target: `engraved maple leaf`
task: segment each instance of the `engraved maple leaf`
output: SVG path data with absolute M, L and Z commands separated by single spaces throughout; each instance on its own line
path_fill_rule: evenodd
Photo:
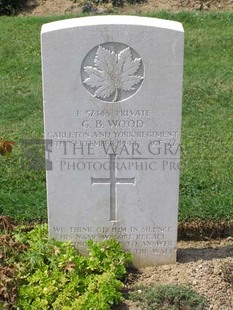
M 83 82 L 84 83 L 89 86 L 96 89 L 94 96 L 101 98 L 106 99 L 114 94 L 113 102 L 117 101 L 119 90 L 128 91 L 135 90 L 134 86 L 139 83 L 144 78 L 136 74 L 140 67 L 141 63 L 141 59 L 137 58 L 133 59 L 131 51 L 129 47 L 126 48 L 119 52 L 118 54 L 112 51 L 101 46 L 99 46 L 97 50 L 96 55 L 94 61 L 94 66 L 89 66 L 83 67 L 88 76 Z

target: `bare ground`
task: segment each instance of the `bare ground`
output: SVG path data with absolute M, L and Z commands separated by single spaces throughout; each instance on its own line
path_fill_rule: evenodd
M 81 13 L 85 4 L 91 4 L 92 10 L 98 13 L 106 14 L 110 13 L 135 14 L 140 14 L 145 12 L 166 10 L 175 12 L 180 11 L 188 11 L 193 10 L 202 11 L 233 11 L 233 0 L 150 0 L 144 1 L 144 3 L 132 5 L 125 5 L 123 8 L 119 7 L 113 7 L 110 0 L 109 1 L 110 3 L 102 5 L 94 5 L 92 0 L 78 0 L 74 1 L 70 0 L 28 0 L 27 7 L 20 15 L 32 15 L 43 16 L 67 14 L 69 13 L 76 14 Z
M 228 237 L 230 238 L 220 240 L 198 241 L 182 241 L 178 242 L 178 255 L 176 264 L 151 267 L 140 269 L 135 273 L 131 273 L 125 287 L 126 291 L 128 292 L 136 288 L 140 284 L 144 285 L 153 283 L 156 284 L 182 284 L 190 287 L 194 290 L 208 299 L 208 305 L 205 309 L 212 310 L 233 310 L 233 237 Z M 128 300 L 127 299 L 124 303 L 114 308 L 114 310 L 124 310 L 128 309 L 133 310 L 139 310 L 136 304 Z

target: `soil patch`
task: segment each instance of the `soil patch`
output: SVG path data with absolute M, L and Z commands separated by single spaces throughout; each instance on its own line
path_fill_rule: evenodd
M 233 282 L 228 280 L 233 279 L 233 237 L 229 237 L 221 240 L 197 241 L 178 241 L 177 264 L 165 265 L 153 267 L 143 268 L 131 273 L 125 285 L 126 294 L 127 293 L 133 290 L 141 284 L 145 285 L 150 284 L 177 284 L 189 286 L 195 291 L 208 298 L 208 303 L 207 310 L 233 310 Z M 139 310 L 140 308 L 134 303 L 127 299 L 124 303 L 113 308 L 115 310 L 124 310 L 128 309 L 133 310 Z
M 177 12 L 178 11 L 194 11 L 192 10 L 201 11 L 233 11 L 233 0 L 163 0 L 147 0 L 142 3 L 133 5 L 127 4 L 122 7 L 113 7 L 110 0 L 108 4 L 99 5 L 95 5 L 94 1 L 88 0 L 79 0 L 75 1 L 69 0 L 28 0 L 27 5 L 20 15 L 33 15 L 40 16 L 61 15 L 70 13 L 75 14 L 81 13 L 84 10 L 95 13 L 107 14 L 111 13 L 126 14 L 142 14 L 146 12 L 166 10 L 167 11 Z

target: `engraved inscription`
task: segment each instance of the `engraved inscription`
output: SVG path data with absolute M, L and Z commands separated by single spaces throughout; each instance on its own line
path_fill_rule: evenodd
M 131 178 L 117 178 L 116 176 L 115 163 L 116 154 L 110 154 L 110 178 L 95 178 L 91 177 L 91 184 L 110 184 L 110 221 L 114 222 L 117 221 L 117 213 L 116 194 L 116 184 L 135 184 L 135 177 Z
M 123 44 L 115 42 L 110 43 L 105 43 L 94 48 L 95 52 L 92 50 L 88 53 L 83 62 L 81 70 L 82 82 L 86 89 L 95 97 L 101 100 L 111 102 L 117 102 L 126 99 L 134 94 L 141 86 L 144 76 L 144 72 L 142 60 L 132 48 Z M 90 61 L 91 56 L 94 52 L 94 60 Z
M 123 226 L 118 226 L 120 222 L 116 222 L 109 226 L 95 227 L 91 226 L 63 227 L 53 227 L 53 231 L 56 235 L 58 239 L 65 241 L 69 240 L 82 251 L 85 249 L 87 240 L 94 240 L 96 241 L 104 239 L 114 238 L 122 243 L 123 247 L 130 249 L 132 253 L 140 256 L 151 255 L 164 255 L 168 256 L 174 254 L 177 246 L 172 238 L 174 232 L 174 228 L 170 226 L 145 226 L 139 227 L 133 226 L 129 227 Z M 110 180 L 109 182 L 105 184 L 110 184 Z

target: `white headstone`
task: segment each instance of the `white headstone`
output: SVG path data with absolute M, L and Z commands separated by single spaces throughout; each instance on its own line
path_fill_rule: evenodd
M 42 36 L 43 88 L 45 124 L 45 137 L 52 140 L 52 151 L 50 155 L 53 169 L 47 171 L 48 212 L 50 236 L 60 240 L 71 240 L 81 252 L 85 253 L 87 239 L 99 240 L 112 237 L 120 241 L 134 256 L 134 264 L 139 267 L 176 262 L 176 252 L 180 147 L 183 57 L 183 29 L 181 23 L 153 18 L 126 16 L 99 16 L 65 20 L 42 25 Z

